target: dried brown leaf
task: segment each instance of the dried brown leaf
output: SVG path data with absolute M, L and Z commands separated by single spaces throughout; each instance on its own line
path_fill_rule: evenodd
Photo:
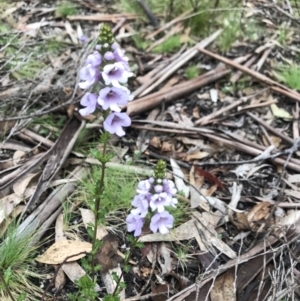
M 161 271 L 163 275 L 172 272 L 173 268 L 173 259 L 171 256 L 171 250 L 168 248 L 166 246 L 163 242 L 158 249 L 157 256 L 157 258 L 161 268 Z
M 194 152 L 190 154 L 187 154 L 186 159 L 186 161 L 199 160 L 207 157 L 211 154 L 209 152 L 203 151 L 196 151 L 198 152 Z
M 219 276 L 216 280 L 210 294 L 211 300 L 216 301 L 232 301 L 236 300 L 235 289 L 235 280 L 234 269 L 230 269 L 232 270 L 229 270 L 225 273 Z
M 164 301 L 168 299 L 167 293 L 170 289 L 169 285 L 167 284 L 161 284 L 157 285 L 153 284 L 151 286 L 151 291 L 154 296 L 152 297 L 153 301 Z M 166 294 L 161 294 L 157 295 L 158 293 L 162 293 L 165 292 Z
M 158 149 L 162 148 L 161 147 L 161 142 L 159 138 L 155 136 L 156 137 L 153 137 L 150 141 L 150 145 Z
M 244 214 L 246 213 L 237 212 L 233 212 L 233 213 L 229 215 L 229 219 L 232 224 L 239 230 L 241 231 L 245 231 L 250 230 L 250 226 L 246 215 Z
M 265 222 L 269 215 L 272 205 L 271 203 L 267 202 L 263 202 L 254 206 L 250 211 L 247 216 L 247 219 L 249 223 L 250 227 L 252 231 L 257 231 L 261 224 Z
M 51 246 L 47 250 L 47 251 L 37 258 L 36 257 L 36 261 L 43 263 L 50 264 L 60 264 L 65 261 L 70 262 L 75 261 L 86 256 L 85 252 L 89 253 L 92 249 L 92 244 L 86 242 L 66 240 L 61 240 L 63 241 L 56 242 Z M 67 257 L 71 256 L 74 255 L 74 256 L 66 260 Z
M 94 215 L 92 211 L 88 209 L 80 208 L 80 212 L 83 220 L 83 222 L 86 228 L 87 228 L 88 224 L 91 223 L 95 224 L 95 219 Z M 108 233 L 104 226 L 103 225 L 99 225 L 97 228 L 97 239 L 102 240 Z
M 20 197 L 23 197 L 26 190 L 31 181 L 38 175 L 40 174 L 39 172 L 37 173 L 29 173 L 26 178 L 25 178 L 21 181 L 13 185 L 13 189 L 15 194 Z

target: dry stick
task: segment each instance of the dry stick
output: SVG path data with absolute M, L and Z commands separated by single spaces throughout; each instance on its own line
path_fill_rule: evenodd
M 144 84 L 132 93 L 135 97 L 139 95 L 143 96 L 147 94 L 157 87 L 160 84 L 177 70 L 186 63 L 197 54 L 197 47 L 206 47 L 211 43 L 219 36 L 222 31 L 223 30 L 218 30 L 218 31 L 202 41 L 192 48 L 186 51 L 176 60 L 169 65 L 167 66 L 167 70 L 163 70 L 157 74 L 150 80 Z M 154 84 L 150 87 L 148 87 L 152 84 Z
M 293 123 L 293 138 L 295 139 L 299 138 L 299 121 L 298 123 L 299 117 L 299 105 L 297 101 L 295 104 L 295 110 L 293 110 L 293 116 L 294 120 Z
M 183 127 L 174 123 L 151 121 L 146 122 L 162 126 L 174 128 L 169 132 L 174 132 L 179 133 L 180 129 L 184 133 L 189 134 L 198 133 L 211 139 L 214 141 L 223 143 L 228 145 L 234 148 L 256 156 L 260 155 L 265 149 L 264 147 L 255 143 L 246 140 L 242 140 L 235 135 L 230 135 L 229 137 L 239 141 L 232 141 L 232 139 L 227 139 L 226 134 L 218 135 L 212 130 L 204 128 L 200 128 L 186 127 L 182 130 Z M 288 155 L 292 152 L 289 150 L 287 150 L 283 153 L 277 153 L 265 159 L 272 159 L 277 164 L 283 165 L 287 162 L 277 156 L 286 154 Z M 296 171 L 300 171 L 300 161 L 295 159 L 291 159 L 287 166 L 291 169 Z M 212 165 L 221 164 L 225 165 L 236 164 L 240 164 L 242 162 L 237 162 L 222 162 L 214 163 L 204 162 L 203 165 Z M 243 161 L 242 163 L 251 163 L 260 161 L 262 160 L 254 160 L 256 159 L 245 162 Z M 159 129 L 148 127 L 144 129 L 157 131 L 161 129 Z M 133 127 L 142 128 L 138 126 L 133 125 Z M 164 129 L 161 131 L 169 131 Z M 139 122 L 145 122 L 144 120 Z M 201 163 L 198 164 L 201 166 Z
M 219 64 L 216 68 L 196 78 L 174 86 L 159 91 L 131 102 L 121 108 L 123 109 L 127 107 L 127 113 L 131 116 L 148 110 L 159 105 L 162 102 L 168 102 L 172 100 L 194 91 L 205 85 L 214 81 L 224 76 L 231 71 L 227 69 L 224 64 Z M 233 61 L 240 63 L 244 62 L 248 59 L 250 55 L 247 55 L 242 57 L 237 58 Z
M 246 102 L 250 99 L 268 90 L 268 88 L 265 88 L 249 96 L 245 97 L 244 97 L 238 101 L 235 102 L 221 109 L 210 114 L 201 118 L 194 123 L 196 125 L 205 125 L 209 123 L 210 123 L 211 119 L 212 119 L 223 114 L 224 113 Z
M 252 147 L 248 147 L 241 143 L 235 141 L 229 140 L 219 137 L 215 135 L 207 134 L 201 134 L 209 138 L 214 141 L 223 143 L 224 144 L 228 145 L 234 148 L 234 149 L 242 151 L 251 155 L 257 156 L 261 154 L 263 152 L 259 150 Z M 300 172 L 300 162 L 298 159 L 297 162 L 298 163 L 288 162 L 287 167 L 295 171 Z M 271 159 L 277 164 L 284 165 L 286 161 L 286 160 L 279 158 L 274 158 L 276 159 Z
M 270 136 L 264 126 L 261 125 L 259 126 L 263 134 L 267 140 L 270 147 L 271 144 L 274 148 L 275 148 L 274 144 Z
M 122 27 L 126 21 L 126 18 L 122 17 L 124 18 L 121 18 L 117 24 L 113 27 L 112 32 L 113 33 L 115 34 L 116 33 L 118 29 Z
M 256 65 L 257 67 L 256 66 L 256 71 L 259 71 L 265 62 L 267 58 L 271 52 L 273 48 L 273 46 L 271 47 L 266 49 L 263 54 L 261 58 L 257 63 Z
M 245 111 L 255 108 L 259 108 L 271 105 L 272 104 L 276 104 L 277 102 L 277 100 L 274 99 L 260 103 L 256 104 L 247 105 L 240 109 L 239 113 Z
M 178 98 L 184 95 L 192 92 L 207 84 L 217 80 L 228 74 L 230 72 L 229 70 L 221 71 L 213 70 L 218 71 L 210 76 L 200 76 L 195 80 L 191 80 L 175 86 L 163 89 L 163 90 L 156 92 L 132 102 L 127 105 L 127 113 L 131 116 L 148 110 L 158 106 L 161 102 L 166 103 Z
M 267 160 L 273 160 L 278 157 L 286 155 L 288 155 L 291 153 L 291 149 L 286 149 L 288 150 L 281 151 L 277 153 L 264 156 L 263 158 L 257 157 L 253 159 L 248 160 L 236 161 L 227 161 L 219 162 L 221 161 L 215 162 L 201 162 L 193 163 L 193 165 L 198 166 L 214 166 L 219 165 L 217 166 L 232 165 L 239 165 L 253 163 L 258 163 Z M 159 155 L 151 151 L 148 151 L 149 155 L 149 156 L 153 157 L 157 159 L 161 159 L 167 161 L 169 160 L 169 157 L 161 155 Z M 190 169 L 192 166 L 192 164 L 176 160 L 179 166 Z M 300 164 L 300 162 L 297 163 Z M 300 206 L 300 204 L 297 205 Z
M 147 300 L 157 296 L 165 295 L 166 295 L 166 294 L 165 290 L 164 292 L 154 293 L 150 293 L 142 296 L 138 295 L 136 295 L 136 296 L 125 299 L 122 301 L 132 301 Z M 165 296 L 164 297 L 165 300 Z
M 290 89 L 284 85 L 281 84 L 267 77 L 262 74 L 242 65 L 226 58 L 219 55 L 211 52 L 203 48 L 198 47 L 198 50 L 202 53 L 214 58 L 226 64 L 250 75 L 251 76 L 264 83 L 271 86 L 271 88 L 275 91 L 291 98 L 297 101 L 300 101 L 300 94 L 295 91 Z
M 298 23 L 300 22 L 299 18 L 297 18 L 287 12 L 278 6 L 276 5 L 272 5 L 272 7 L 274 7 L 280 12 L 294 21 L 296 21 Z
M 168 129 L 153 127 L 149 126 L 148 124 L 144 125 L 138 125 L 134 123 L 135 122 L 137 121 L 138 123 L 138 120 L 134 120 L 133 123 L 131 124 L 131 128 L 143 130 L 147 130 L 160 132 L 171 133 L 182 134 L 187 135 L 191 135 L 195 134 L 194 131 L 184 130 L 172 129 Z
M 26 129 L 23 129 L 16 135 L 23 139 L 28 139 L 28 137 L 36 141 L 38 141 L 42 144 L 50 148 L 54 145 L 54 142 L 30 130 Z
M 269 125 L 261 119 L 256 116 L 252 113 L 248 112 L 245 113 L 257 122 L 263 126 L 272 133 L 284 140 L 286 142 L 293 145 L 294 144 L 294 140 L 291 138 L 281 133 L 277 130 L 271 126 Z
M 163 70 L 167 65 L 169 65 L 180 57 L 187 47 L 186 43 L 185 45 L 182 46 L 180 50 L 175 53 L 174 55 L 169 58 L 165 60 L 160 63 L 158 63 L 156 67 L 146 74 L 142 76 L 137 77 L 136 80 L 141 84 L 142 84 L 150 80 L 157 74 Z M 145 66 L 145 68 L 150 66 L 156 62 L 150 61 Z
M 128 20 L 136 20 L 136 19 L 141 16 L 138 14 L 127 14 L 123 13 L 125 14 L 96 14 L 84 16 L 85 15 L 78 15 L 68 16 L 67 18 L 70 20 L 81 20 L 94 21 L 111 22 L 115 22 L 115 21 L 120 19 L 125 18 Z
M 243 73 L 241 71 L 237 71 L 231 76 L 230 81 L 231 83 L 235 83 L 239 80 Z M 258 57 L 259 56 L 255 55 L 251 57 L 244 65 L 244 66 L 249 67 L 255 62 Z
M 297 101 L 299 101 L 299 93 L 295 92 L 297 91 L 291 90 L 287 91 L 283 88 L 281 88 L 276 86 L 272 86 L 270 87 L 273 91 L 293 99 Z M 295 93 L 297 93 L 296 98 L 295 97 Z

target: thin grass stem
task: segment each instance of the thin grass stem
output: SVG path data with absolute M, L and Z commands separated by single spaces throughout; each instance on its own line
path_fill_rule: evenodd
M 16 301 L 16 300 L 13 296 L 4 278 L 4 277 L 0 271 L 0 280 L 3 284 L 5 288 L 5 289 L 7 292 L 9 296 L 12 300 L 12 301 Z
M 106 165 L 106 161 L 102 162 L 102 167 L 100 181 L 98 188 L 97 186 L 98 192 L 96 196 L 96 197 L 94 209 L 94 213 L 95 219 L 93 236 L 92 247 L 93 252 L 92 253 L 92 279 L 94 279 L 95 275 L 95 251 L 97 240 L 97 232 L 99 216 L 99 212 L 101 201 L 101 196 L 103 191 L 105 174 Z M 105 141 L 103 145 L 103 148 L 102 155 L 104 159 L 106 155 L 107 145 L 107 141 Z

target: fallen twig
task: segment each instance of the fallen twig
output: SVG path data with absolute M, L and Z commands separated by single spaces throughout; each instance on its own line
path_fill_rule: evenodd
M 236 101 L 229 105 L 219 110 L 212 113 L 201 118 L 195 122 L 195 125 L 205 125 L 209 123 L 210 123 L 211 119 L 215 118 L 236 107 L 248 101 L 248 100 L 261 94 L 268 90 L 268 88 L 266 88 L 246 97 L 241 98 L 240 100 Z
M 198 50 L 202 53 L 214 58 L 230 66 L 242 71 L 242 72 L 246 73 L 267 85 L 271 86 L 271 89 L 291 98 L 297 101 L 300 101 L 300 94 L 295 91 L 290 89 L 284 85 L 281 84 L 269 78 L 264 75 L 238 63 L 233 61 L 207 50 L 203 48 L 198 47 Z
M 263 126 L 272 133 L 277 136 L 284 140 L 286 142 L 292 145 L 294 144 L 294 140 L 291 138 L 283 134 L 271 126 L 269 125 L 261 119 L 253 114 L 249 112 L 247 112 L 245 113 L 257 122 Z
M 165 68 L 158 73 L 152 78 L 132 93 L 135 97 L 139 95 L 143 96 L 149 93 L 165 80 L 172 74 L 197 54 L 197 47 L 206 47 L 211 43 L 219 36 L 222 31 L 223 30 L 218 30 L 218 31 L 202 41 L 192 48 L 186 51 L 179 57 Z

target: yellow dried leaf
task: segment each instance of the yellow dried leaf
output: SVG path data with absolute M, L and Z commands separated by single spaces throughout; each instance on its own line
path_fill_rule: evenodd
M 48 248 L 46 252 L 35 260 L 42 263 L 51 264 L 60 264 L 66 260 L 66 262 L 70 262 L 75 261 L 86 256 L 85 252 L 89 253 L 92 249 L 92 244 L 86 242 L 67 240 L 63 240 L 55 243 Z M 67 260 L 66 258 L 71 256 L 75 255 Z
M 186 161 L 197 160 L 203 159 L 204 158 L 210 155 L 210 153 L 205 151 L 200 151 L 190 154 L 189 153 L 186 157 Z
M 273 114 L 275 117 L 280 118 L 291 120 L 292 119 L 292 115 L 282 108 L 280 108 L 275 104 L 271 104 L 271 107 L 270 105 Z

